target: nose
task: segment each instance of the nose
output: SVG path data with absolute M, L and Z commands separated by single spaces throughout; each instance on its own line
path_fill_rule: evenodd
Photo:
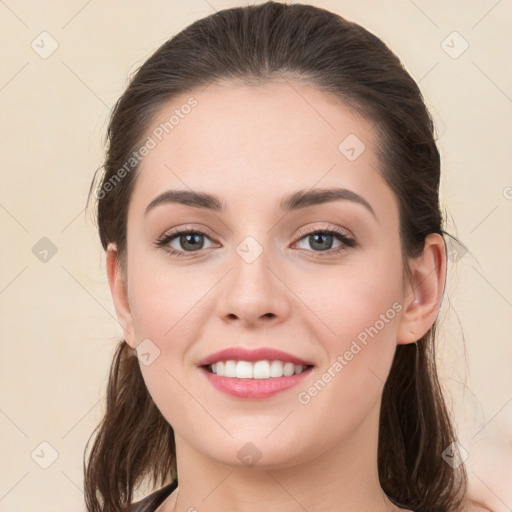
M 261 255 L 252 262 L 245 259 L 237 253 L 233 258 L 233 266 L 224 281 L 224 285 L 217 303 L 218 314 L 223 321 L 231 323 L 237 323 L 246 327 L 256 327 L 260 324 L 264 326 L 281 323 L 288 318 L 291 310 L 290 303 L 290 295 L 293 295 L 285 284 L 286 280 L 280 273 L 279 266 L 269 260 L 264 250 Z

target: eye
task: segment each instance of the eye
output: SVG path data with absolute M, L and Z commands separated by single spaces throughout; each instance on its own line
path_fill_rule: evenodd
M 178 229 L 172 232 L 164 234 L 156 241 L 155 245 L 158 247 L 164 247 L 170 255 L 182 256 L 186 255 L 185 253 L 189 252 L 193 253 L 204 248 L 204 238 L 210 239 L 207 235 L 201 231 L 194 229 L 189 229 L 186 228 L 182 229 Z M 176 248 L 171 245 L 173 242 L 181 247 Z
M 355 247 L 356 243 L 355 241 L 343 232 L 336 229 L 320 229 L 315 229 L 306 231 L 306 234 L 296 243 L 300 243 L 303 239 L 309 245 L 314 252 L 328 254 L 339 253 L 347 250 L 347 247 Z M 339 242 L 338 246 L 334 247 L 332 246 L 335 241 Z M 309 249 L 306 247 L 298 247 L 301 249 Z
M 348 247 L 356 247 L 356 242 L 341 230 L 333 229 L 320 229 L 316 228 L 307 230 L 302 232 L 302 237 L 295 243 L 300 243 L 304 240 L 310 245 L 311 249 L 304 247 L 299 248 L 317 253 L 316 256 L 330 255 L 346 251 Z M 155 242 L 155 246 L 164 248 L 170 255 L 177 256 L 191 256 L 198 251 L 204 249 L 204 239 L 210 240 L 207 234 L 199 230 L 190 228 L 180 228 L 163 235 Z M 334 248 L 332 244 L 338 240 L 339 245 Z

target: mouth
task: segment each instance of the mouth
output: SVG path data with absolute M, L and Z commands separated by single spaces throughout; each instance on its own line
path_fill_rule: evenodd
M 233 397 L 245 399 L 261 399 L 268 398 L 296 386 L 312 372 L 315 366 L 313 363 L 288 353 L 269 348 L 261 348 L 250 350 L 240 347 L 233 347 L 210 355 L 199 362 L 198 366 L 208 382 L 215 389 Z
M 298 375 L 313 367 L 313 365 L 293 364 L 295 363 L 279 360 L 262 360 L 253 362 L 244 360 L 224 360 L 201 366 L 207 371 L 220 377 L 243 379 L 273 379 Z

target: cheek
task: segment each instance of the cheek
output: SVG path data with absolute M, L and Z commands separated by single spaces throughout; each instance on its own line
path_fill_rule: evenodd
M 323 332 L 323 340 L 329 340 L 329 345 L 337 350 L 347 349 L 353 340 L 359 340 L 362 344 L 369 339 L 391 340 L 394 344 L 398 317 L 401 309 L 402 267 L 399 260 L 391 254 L 381 254 L 380 257 L 370 257 L 351 266 L 342 266 L 326 273 L 309 276 L 302 280 L 302 286 L 297 293 L 322 322 L 317 322 L 323 330 L 318 329 L 318 333 Z
M 341 269 L 338 278 L 333 274 L 325 283 L 329 285 L 329 293 L 321 289 L 306 300 L 308 304 L 323 322 L 314 322 L 316 335 L 328 352 L 328 360 L 320 370 L 320 378 L 330 390 L 326 393 L 322 392 L 322 397 L 317 404 L 320 408 L 329 407 L 329 403 L 338 403 L 343 410 L 347 407 L 353 412 L 358 411 L 362 415 L 379 397 L 388 375 L 396 348 L 396 339 L 401 310 L 402 268 L 399 258 L 392 256 L 386 257 L 382 256 L 362 266 Z M 304 390 L 308 396 L 304 396 L 304 403 L 310 398 L 308 390 Z M 312 286 L 311 281 L 303 286 Z M 319 383 L 318 389 L 322 389 L 323 384 Z M 315 396 L 316 390 L 311 390 Z
M 197 324 L 191 320 L 203 297 L 216 281 L 212 278 L 204 275 L 198 276 L 198 272 L 191 267 L 172 268 L 161 262 L 155 263 L 148 256 L 137 258 L 135 254 L 133 260 L 132 271 L 129 275 L 129 287 L 130 307 L 137 339 L 149 338 L 159 342 L 168 344 L 166 340 L 175 339 L 182 339 L 181 334 L 185 329 L 189 337 L 193 334 L 193 329 Z
M 151 359 L 150 364 L 145 364 L 144 357 L 140 357 L 141 363 L 140 368 L 149 393 L 166 420 L 173 426 L 186 422 L 190 411 L 199 412 L 194 410 L 194 402 L 184 390 L 188 376 L 184 371 L 186 364 L 191 365 L 187 356 L 191 341 L 200 338 L 200 323 L 197 318 L 197 313 L 201 310 L 200 301 L 206 290 L 196 288 L 201 282 L 203 287 L 207 287 L 207 283 L 200 279 L 191 279 L 187 271 L 172 270 L 159 264 L 152 266 L 149 257 L 138 264 L 134 257 L 133 271 L 129 277 L 129 285 L 130 305 L 136 338 L 139 343 L 143 340 L 150 347 Z
M 400 301 L 400 286 L 393 281 L 389 281 L 381 277 L 381 282 L 376 278 L 367 286 L 362 286 L 360 280 L 351 287 L 347 284 L 346 289 L 337 295 L 336 310 L 338 314 L 333 320 L 334 329 L 338 340 L 340 349 L 349 349 L 354 342 L 365 348 L 375 345 L 369 342 L 376 339 L 381 347 L 388 347 L 396 343 L 397 324 L 402 305 Z
M 129 275 L 129 288 L 130 306 L 137 343 L 144 341 L 155 355 L 150 365 L 141 364 L 141 370 L 149 392 L 161 409 L 165 410 L 166 418 L 171 421 L 175 408 L 168 405 L 182 403 L 186 397 L 180 384 L 190 377 L 189 371 L 194 368 L 189 351 L 196 340 L 203 338 L 208 293 L 218 280 L 215 275 L 200 273 L 192 266 L 172 267 L 164 261 L 157 261 L 149 255 L 133 251 Z
M 333 439 L 341 439 L 349 435 L 367 416 L 375 411 L 380 401 L 383 389 L 389 373 L 396 348 L 396 333 L 402 305 L 399 301 L 399 286 L 393 287 L 393 283 L 387 283 L 386 292 L 378 293 L 371 288 L 352 287 L 347 284 L 346 289 L 332 297 L 332 301 L 324 304 L 331 312 L 329 326 L 335 331 L 335 335 L 323 332 L 322 343 L 327 350 L 328 360 L 318 371 L 315 380 L 298 390 L 297 397 L 301 414 L 297 416 L 305 430 L 314 428 L 316 418 L 325 416 L 327 410 L 329 420 L 323 422 L 323 437 L 326 443 Z

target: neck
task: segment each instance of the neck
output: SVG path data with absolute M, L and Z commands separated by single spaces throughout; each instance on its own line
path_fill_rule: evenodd
M 306 458 L 302 463 L 287 467 L 255 464 L 252 468 L 223 464 L 196 451 L 182 438 L 176 434 L 177 462 L 179 487 L 158 511 L 164 512 L 196 512 L 202 510 L 217 512 L 228 510 L 235 512 L 277 512 L 293 510 L 305 510 L 309 512 L 370 510 L 374 512 L 384 512 L 401 510 L 392 504 L 382 490 L 379 482 L 377 465 L 378 427 L 378 406 L 361 424 L 351 436 L 342 440 L 335 448 L 316 446 L 315 456 Z

